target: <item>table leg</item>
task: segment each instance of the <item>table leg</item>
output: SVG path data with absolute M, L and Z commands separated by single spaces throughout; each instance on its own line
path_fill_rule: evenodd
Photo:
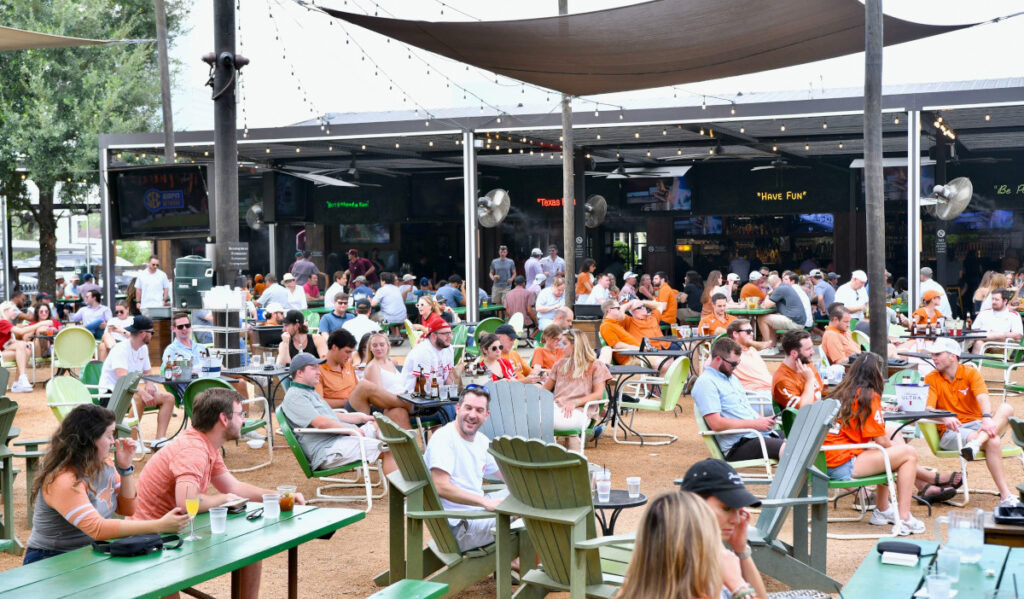
M 609 528 L 605 517 L 603 509 L 595 509 L 595 518 L 600 526 L 602 531 L 602 536 L 610 536 Z
M 231 595 L 232 599 L 241 599 L 241 592 L 240 583 L 241 577 L 240 570 L 235 569 L 231 573 Z
M 298 593 L 297 588 L 298 580 L 297 576 L 298 560 L 298 546 L 288 549 L 288 595 L 289 599 L 298 599 Z
M 608 529 L 603 531 L 604 536 L 610 536 L 614 534 L 614 530 L 618 516 L 621 514 L 622 510 L 621 508 L 615 508 L 612 512 L 607 528 Z

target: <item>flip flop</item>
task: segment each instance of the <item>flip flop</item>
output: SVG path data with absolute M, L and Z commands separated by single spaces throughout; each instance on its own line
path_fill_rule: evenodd
M 963 484 L 963 475 L 959 472 L 952 472 L 948 474 L 949 477 L 947 481 L 943 482 L 940 480 L 941 474 L 936 471 L 935 476 L 934 485 L 941 487 L 950 487 L 954 489 L 959 489 Z
M 945 501 L 954 497 L 957 492 L 955 488 L 951 487 L 941 487 L 931 484 L 926 484 L 921 490 L 916 493 L 915 499 L 920 503 L 924 503 L 933 504 Z M 938 491 L 930 493 L 926 492 L 930 489 L 938 489 Z

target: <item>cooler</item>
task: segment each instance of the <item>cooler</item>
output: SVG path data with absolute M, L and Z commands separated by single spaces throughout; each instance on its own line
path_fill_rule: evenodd
M 201 256 L 186 256 L 176 260 L 174 269 L 173 296 L 172 305 L 179 308 L 202 308 L 202 292 L 211 290 L 213 279 L 213 270 L 211 261 Z

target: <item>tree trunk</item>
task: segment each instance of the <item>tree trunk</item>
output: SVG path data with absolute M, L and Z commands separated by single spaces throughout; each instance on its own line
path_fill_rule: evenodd
M 56 267 L 56 222 L 54 214 L 54 183 L 37 181 L 39 192 L 39 201 L 38 208 L 35 213 L 39 233 L 40 265 L 37 275 L 39 292 L 45 292 L 53 295 L 55 291 Z

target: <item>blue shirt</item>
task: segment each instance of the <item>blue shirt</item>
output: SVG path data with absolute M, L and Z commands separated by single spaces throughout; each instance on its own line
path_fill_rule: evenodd
M 342 327 L 343 324 L 354 317 L 354 315 L 347 313 L 339 317 L 333 311 L 320 317 L 318 332 L 329 334 L 335 330 Z
M 446 301 L 447 305 L 453 308 L 460 306 L 464 301 L 464 297 L 460 290 L 450 284 L 446 284 L 436 291 L 435 296 L 439 300 L 443 297 Z
M 753 409 L 746 397 L 746 393 L 737 377 L 733 376 L 727 377 L 714 368 L 706 367 L 695 383 L 692 392 L 698 411 L 703 415 L 718 413 L 723 417 L 736 419 L 753 420 L 762 416 Z M 757 434 L 748 432 L 715 436 L 724 455 L 742 438 L 752 438 Z
M 191 359 L 193 366 L 193 370 L 199 369 L 201 362 L 201 358 L 209 355 L 209 352 L 205 345 L 193 341 L 191 347 L 187 346 L 182 343 L 175 337 L 171 343 L 165 349 L 162 355 L 161 366 L 167 362 L 169 357 L 178 356 Z
M 835 289 L 823 279 L 815 284 L 813 290 L 815 295 L 821 295 L 824 305 L 817 305 L 817 311 L 821 313 L 826 313 L 828 306 L 835 302 Z
M 70 316 L 70 321 L 81 323 L 86 325 L 97 320 L 105 322 L 109 321 L 112 317 L 110 310 L 106 305 L 101 304 L 95 308 L 93 308 L 87 305 L 82 307 L 74 314 Z
M 373 298 L 374 294 L 373 290 L 368 287 L 364 284 L 362 284 L 357 287 L 351 291 L 350 295 L 353 299 L 354 302 L 360 299 L 364 299 L 369 300 Z

